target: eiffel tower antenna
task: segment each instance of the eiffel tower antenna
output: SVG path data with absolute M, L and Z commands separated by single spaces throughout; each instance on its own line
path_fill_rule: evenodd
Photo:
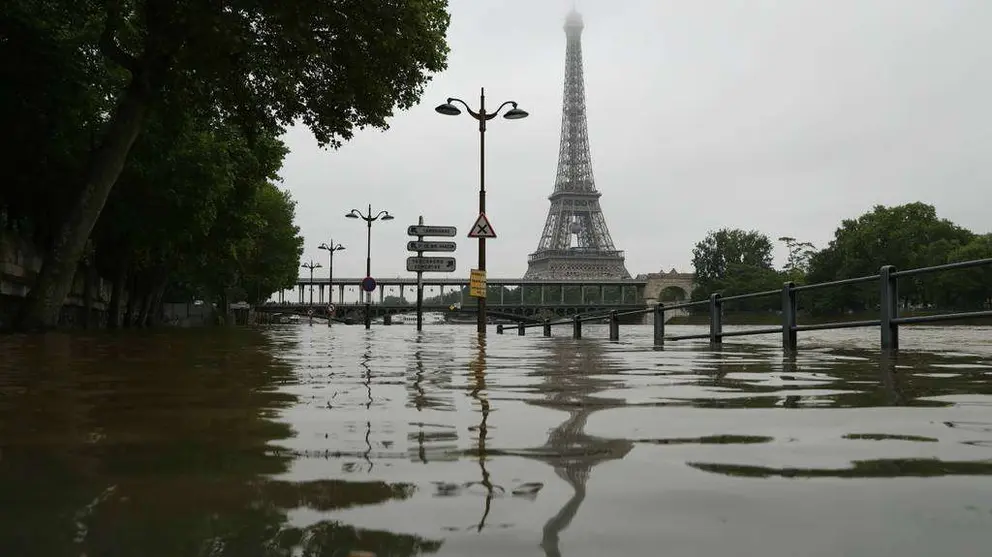
M 536 251 L 529 255 L 525 279 L 614 279 L 631 278 L 624 264 L 624 253 L 615 248 L 599 203 L 601 193 L 596 189 L 592 168 L 587 126 L 581 43 L 581 34 L 584 27 L 582 16 L 574 9 L 565 17 L 566 57 L 560 148 L 556 179 L 546 223 Z

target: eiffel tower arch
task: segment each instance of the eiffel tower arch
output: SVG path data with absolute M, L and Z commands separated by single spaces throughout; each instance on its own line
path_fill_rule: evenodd
M 624 264 L 624 252 L 615 248 L 599 202 L 601 194 L 596 188 L 592 168 L 587 126 L 581 44 L 581 34 L 584 26 L 581 16 L 574 9 L 566 18 L 564 28 L 566 36 L 566 58 L 560 148 L 556 179 L 553 193 L 549 196 L 550 208 L 536 252 L 529 255 L 525 279 L 620 279 L 631 278 Z

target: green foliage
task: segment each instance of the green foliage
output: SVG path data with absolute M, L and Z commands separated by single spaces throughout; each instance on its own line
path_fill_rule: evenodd
M 707 299 L 712 293 L 718 292 L 726 296 L 780 288 L 784 279 L 772 267 L 772 244 L 767 236 L 757 231 L 746 231 L 738 229 L 723 229 L 710 233 L 693 249 L 693 261 L 697 286 L 691 294 L 693 300 Z M 773 307 L 775 302 L 767 298 L 734 302 L 733 308 L 740 310 L 755 310 Z M 696 311 L 705 311 L 705 308 L 697 307 Z
M 811 259 L 808 277 L 809 282 L 822 282 L 876 274 L 882 265 L 890 264 L 899 269 L 911 269 L 944 263 L 950 253 L 971 241 L 975 235 L 945 219 L 939 219 L 933 206 L 917 202 L 893 207 L 878 206 L 856 219 L 843 221 L 829 245 Z M 874 308 L 878 302 L 878 286 L 872 282 L 862 286 L 851 286 L 828 289 L 811 297 L 810 308 L 822 311 L 857 311 Z M 932 277 L 899 280 L 900 300 L 904 306 L 932 304 L 938 287 Z
M 308 126 L 322 146 L 338 147 L 364 126 L 385 129 L 393 110 L 415 105 L 432 73 L 444 70 L 448 49 L 444 39 L 449 20 L 445 0 L 406 0 L 348 3 L 316 1 L 161 2 L 157 0 L 9 0 L 0 14 L 0 113 L 7 130 L 0 148 L 9 157 L 0 205 L 3 226 L 32 234 L 50 250 L 21 317 L 23 327 L 53 327 L 87 242 L 106 208 L 120 224 L 100 225 L 95 238 L 104 250 L 102 268 L 120 266 L 112 261 L 119 258 L 152 277 L 162 273 L 156 266 L 178 268 L 186 285 L 177 290 L 224 292 L 241 282 L 251 299 L 284 279 L 260 276 L 261 269 L 286 264 L 254 261 L 272 211 L 255 207 L 260 175 L 273 177 L 282 159 L 266 151 L 284 147 L 275 140 L 289 123 Z M 291 234 L 265 240 L 284 248 Z M 111 197 L 118 184 L 130 191 Z M 213 262 L 215 274 L 203 272 Z
M 113 105 L 112 92 L 120 86 L 120 76 L 106 70 L 88 46 L 94 44 L 99 34 L 98 17 L 88 2 L 40 2 L 36 0 L 6 0 L 0 14 L 0 118 L 5 128 L 0 136 L 0 151 L 3 155 L 0 176 L 4 184 L 0 191 L 0 207 L 7 216 L 5 226 L 44 245 L 49 245 L 78 190 L 78 174 L 83 169 L 90 149 L 105 123 L 105 114 Z
M 772 245 L 768 237 L 757 231 L 746 231 L 738 229 L 722 229 L 708 234 L 705 239 L 698 243 L 693 250 L 693 263 L 697 283 L 707 288 L 713 281 L 725 279 L 732 270 L 742 267 L 772 269 Z
M 798 284 L 802 283 L 809 270 L 811 262 L 816 253 L 815 246 L 809 242 L 799 242 L 794 237 L 783 236 L 778 239 L 785 243 L 789 252 L 786 264 L 783 270 L 785 278 Z
M 939 305 L 967 309 L 992 309 L 992 264 L 976 268 L 950 271 L 935 276 L 936 299 Z M 947 256 L 947 263 L 985 259 L 992 259 L 992 233 L 974 237 L 968 244 L 954 248 Z

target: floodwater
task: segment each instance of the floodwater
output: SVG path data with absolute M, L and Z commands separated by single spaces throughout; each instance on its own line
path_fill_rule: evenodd
M 411 327 L 310 326 L 305 324 L 256 329 L 211 329 L 0 337 L 0 555 L 5 556 L 564 556 L 985 556 L 992 540 L 992 327 L 904 327 L 898 358 L 879 357 L 877 329 L 801 334 L 799 355 L 784 356 L 775 337 L 731 339 L 719 350 L 703 342 L 669 343 L 662 351 L 651 347 L 649 326 L 623 326 L 620 343 L 609 343 L 603 326 L 586 327 L 583 340 L 535 335 L 491 334 L 481 343 L 471 325 Z M 694 332 L 694 327 L 668 327 L 673 334 Z

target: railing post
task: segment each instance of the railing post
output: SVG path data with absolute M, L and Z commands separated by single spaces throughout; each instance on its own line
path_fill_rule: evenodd
M 504 330 L 504 326 L 502 324 L 498 324 L 496 330 L 497 334 L 503 334 Z
M 551 337 L 552 332 L 551 329 L 551 323 L 549 319 L 545 319 L 543 325 L 543 336 L 546 337 Z
M 616 309 L 610 312 L 609 321 L 609 341 L 619 341 L 619 320 Z
M 573 315 L 573 339 L 580 339 L 582 334 L 581 329 L 581 321 L 579 315 Z
M 897 269 L 891 265 L 886 265 L 880 268 L 880 303 L 881 349 L 886 350 L 898 350 L 899 345 L 898 332 L 898 324 L 892 321 L 898 317 L 898 298 L 897 277 L 891 276 Z
M 721 296 L 718 292 L 710 295 L 710 342 L 714 344 L 718 344 L 722 343 L 722 305 Z
M 797 332 L 795 328 L 797 324 L 797 297 L 794 288 L 796 283 L 789 281 L 784 283 L 782 293 L 782 337 L 783 349 L 787 351 L 795 351 L 797 348 Z
M 654 342 L 654 346 L 661 346 L 664 344 L 665 324 L 665 312 L 663 303 L 658 303 L 654 309 L 654 320 L 653 324 Z
M 525 327 L 523 322 L 519 322 L 517 326 L 518 332 L 518 336 L 525 336 Z

